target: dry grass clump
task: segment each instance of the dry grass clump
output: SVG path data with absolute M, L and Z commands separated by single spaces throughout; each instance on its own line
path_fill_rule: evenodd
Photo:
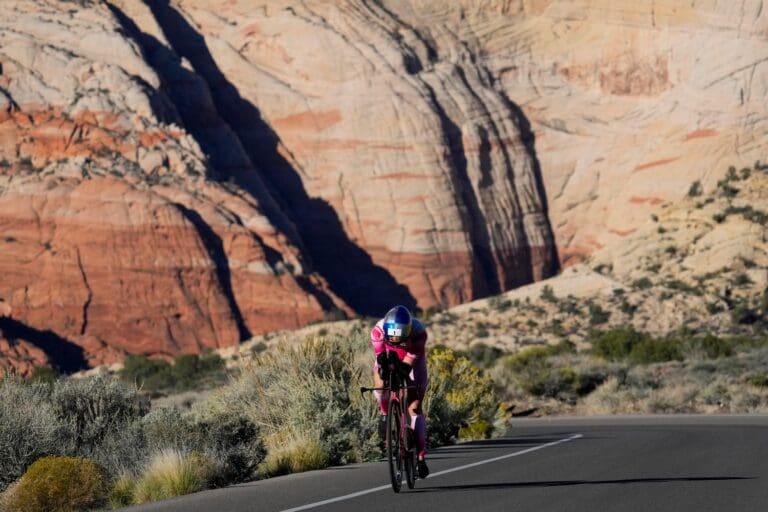
M 134 503 L 143 503 L 175 497 L 203 490 L 207 485 L 204 469 L 197 458 L 172 449 L 167 449 L 154 454 L 141 477 L 136 481 L 133 493 Z
M 329 455 L 323 445 L 318 440 L 303 438 L 300 439 L 280 440 L 272 440 L 269 444 L 277 447 L 270 451 L 259 469 L 260 476 L 269 477 L 292 473 L 308 471 L 327 467 L 329 463 Z

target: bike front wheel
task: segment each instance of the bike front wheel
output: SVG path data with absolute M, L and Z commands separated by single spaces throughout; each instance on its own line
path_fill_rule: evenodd
M 391 482 L 394 493 L 399 493 L 402 486 L 403 464 L 403 459 L 401 447 L 402 439 L 401 435 L 400 412 L 400 405 L 395 401 L 390 401 L 387 417 L 387 432 L 386 436 L 387 444 L 387 451 Z

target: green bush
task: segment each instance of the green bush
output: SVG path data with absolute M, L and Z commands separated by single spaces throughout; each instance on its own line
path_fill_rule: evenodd
M 662 340 L 651 338 L 647 338 L 641 342 L 634 345 L 629 355 L 630 361 L 637 364 L 647 364 L 671 361 L 674 360 L 682 360 L 683 358 L 679 343 L 673 340 Z
M 554 293 L 552 287 L 546 284 L 541 291 L 540 298 L 545 301 L 552 303 L 557 303 L 557 298 Z
M 184 390 L 210 387 L 216 384 L 221 384 L 225 381 L 226 375 L 224 362 L 218 354 L 211 353 L 200 356 L 196 354 L 182 354 L 176 357 L 173 364 L 160 360 L 150 359 L 144 356 L 134 355 L 129 355 L 126 359 L 120 375 L 123 380 L 133 383 L 146 390 L 160 390 L 171 389 L 180 391 Z
M 730 357 L 734 352 L 732 345 L 729 341 L 713 335 L 707 335 L 702 337 L 697 337 L 687 340 L 686 345 L 686 352 L 693 354 L 699 354 L 708 359 L 716 359 L 726 357 Z
M 631 285 L 633 289 L 641 289 L 639 290 L 651 288 L 653 284 L 650 279 L 646 277 L 642 277 L 633 281 Z
M 565 341 L 557 345 L 550 346 L 532 347 L 506 357 L 502 361 L 502 367 L 509 379 L 525 392 L 538 396 L 569 399 L 594 389 L 592 378 L 580 375 L 572 368 L 568 366 L 557 366 L 552 362 L 551 358 L 558 355 L 575 353 L 575 348 L 572 343 Z
M 488 368 L 494 365 L 497 360 L 505 353 L 500 349 L 481 342 L 472 345 L 467 352 L 460 354 L 469 358 L 473 364 L 481 368 Z
M 150 359 L 144 356 L 136 355 L 130 355 L 125 359 L 123 368 L 120 373 L 121 378 L 141 388 L 150 389 L 156 389 L 168 387 L 172 386 L 172 378 L 170 370 L 170 363 L 160 360 Z
M 624 327 L 596 334 L 592 339 L 592 352 L 596 356 L 609 361 L 622 361 L 627 360 L 636 364 L 646 364 L 676 360 L 682 360 L 682 353 L 679 342 L 672 340 L 659 340 L 638 332 L 631 328 Z
M 106 499 L 107 491 L 104 472 L 94 461 L 77 457 L 48 456 L 40 459 L 31 465 L 6 501 L 6 512 L 72 511 L 92 509 L 103 505 Z
M 634 330 L 633 328 L 622 327 L 599 333 L 591 341 L 592 347 L 592 351 L 596 356 L 609 361 L 620 361 L 626 359 L 630 354 L 634 346 L 648 338 L 647 336 Z
M 701 196 L 703 192 L 703 188 L 700 181 L 696 179 L 691 185 L 688 192 L 688 196 L 691 197 L 696 197 Z

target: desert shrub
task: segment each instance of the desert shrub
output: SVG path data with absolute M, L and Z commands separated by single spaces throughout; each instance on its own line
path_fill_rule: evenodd
M 708 302 L 706 305 L 707 312 L 714 315 L 723 311 L 723 307 L 717 302 Z
M 134 497 L 136 486 L 136 478 L 131 474 L 127 472 L 124 472 L 117 477 L 108 490 L 108 502 L 111 508 L 115 509 L 117 508 L 126 507 L 134 503 Z
M 679 343 L 674 340 L 663 340 L 651 338 L 647 338 L 633 346 L 629 356 L 630 361 L 637 364 L 647 364 L 663 362 L 675 360 L 682 360 L 683 358 Z
M 61 381 L 53 390 L 51 397 L 51 404 L 57 417 L 70 430 L 75 452 L 84 455 L 91 455 L 106 436 L 112 433 L 121 433 L 125 427 L 146 414 L 149 406 L 147 400 L 139 395 L 135 386 L 107 377 L 96 377 L 85 379 L 72 379 Z
M 623 299 L 620 305 L 620 311 L 630 316 L 630 317 L 633 316 L 638 307 L 637 305 L 632 304 L 628 301 L 625 299 Z
M 58 372 L 54 369 L 49 366 L 35 366 L 29 378 L 30 382 L 40 382 L 48 384 L 53 384 L 60 376 Z
M 743 304 L 737 304 L 731 311 L 731 319 L 735 324 L 750 325 L 755 324 L 760 318 L 760 314 L 747 305 Z
M 703 192 L 703 188 L 700 181 L 696 179 L 691 185 L 688 191 L 688 196 L 691 197 L 696 197 L 701 196 Z
M 652 288 L 653 284 L 650 279 L 646 277 L 642 277 L 633 281 L 631 285 L 633 289 L 645 289 Z
M 41 458 L 31 465 L 14 489 L 6 503 L 6 512 L 71 511 L 93 509 L 105 503 L 107 489 L 104 472 L 94 461 L 78 457 L 50 456 Z
M 768 387 L 768 373 L 763 374 L 754 375 L 749 378 L 748 381 L 750 384 L 756 387 Z
M 123 380 L 133 383 L 144 389 L 151 390 L 171 389 L 180 390 L 197 389 L 223 383 L 226 377 L 224 361 L 218 354 L 211 353 L 200 356 L 196 354 L 182 354 L 176 357 L 173 364 L 160 360 L 151 359 L 144 356 L 132 355 L 127 357 L 120 375 Z
M 737 286 L 745 286 L 753 283 L 752 282 L 752 281 L 746 273 L 738 273 L 733 279 L 733 284 Z
M 488 323 L 481 321 L 476 321 L 474 335 L 477 338 L 485 338 L 489 336 Z
M 150 359 L 144 356 L 138 355 L 130 355 L 125 359 L 123 368 L 120 373 L 122 379 L 134 384 L 139 387 L 149 389 L 157 389 L 171 386 L 171 382 L 170 363 L 160 360 Z
M 56 415 L 48 400 L 49 386 L 41 383 L 30 384 L 15 379 L 8 378 L 0 380 L 0 491 L 19 478 L 34 461 L 41 457 L 65 451 L 69 448 L 65 430 Z
M 250 480 L 256 476 L 256 469 L 265 456 L 264 448 L 258 427 L 244 415 L 233 409 L 218 409 L 214 403 L 204 403 L 191 412 L 185 413 L 173 408 L 163 408 L 153 411 L 142 420 L 147 449 L 153 452 L 158 452 L 169 449 L 185 452 L 206 454 L 221 462 L 217 474 L 211 476 L 210 485 L 215 487 Z
M 505 353 L 499 348 L 487 345 L 481 342 L 472 345 L 466 353 L 460 354 L 469 358 L 473 364 L 481 368 L 489 368 Z
M 352 340 L 339 337 L 311 339 L 298 346 L 283 346 L 259 356 L 252 365 L 243 370 L 240 377 L 215 398 L 223 410 L 231 403 L 252 422 L 260 427 L 268 455 L 279 448 L 283 439 L 311 439 L 319 442 L 327 453 L 329 464 L 338 464 L 375 458 L 379 453 L 375 437 L 377 409 L 369 396 L 362 397 L 358 390 L 361 385 L 370 385 L 372 355 L 369 344 L 361 332 L 352 336 Z
M 506 357 L 502 360 L 502 367 L 513 384 L 527 393 L 538 396 L 572 400 L 576 397 L 590 392 L 597 384 L 603 380 L 601 376 L 589 374 L 581 374 L 567 364 L 556 364 L 552 361 L 553 356 L 575 353 L 575 348 L 571 342 L 561 342 L 560 344 L 546 347 L 532 347 Z
M 199 356 L 196 354 L 184 354 L 177 356 L 171 369 L 174 388 L 181 390 L 196 388 L 209 381 L 220 382 L 223 376 L 224 362 L 222 358 L 217 354 L 212 353 Z
M 649 338 L 645 335 L 638 332 L 631 328 L 622 327 L 599 333 L 591 339 L 592 351 L 596 356 L 610 361 L 618 361 L 626 359 L 630 354 L 634 346 Z
M 668 288 L 682 291 L 698 295 L 702 294 L 700 290 L 696 288 L 691 286 L 684 282 L 678 279 L 671 279 L 664 282 L 663 285 Z
M 136 483 L 133 495 L 135 504 L 166 499 L 199 491 L 204 489 L 206 484 L 201 464 L 193 458 L 179 451 L 167 449 L 154 454 L 145 470 Z
M 554 293 L 552 287 L 546 284 L 541 291 L 540 298 L 545 301 L 552 303 L 557 303 L 557 298 Z
M 659 340 L 638 332 L 631 328 L 623 327 L 596 334 L 592 339 L 592 353 L 598 357 L 611 361 L 620 361 L 627 360 L 636 364 L 646 364 L 683 359 L 680 343 L 675 340 Z
M 437 446 L 450 443 L 461 436 L 481 433 L 485 437 L 490 436 L 495 430 L 482 425 L 493 425 L 504 422 L 503 416 L 499 411 L 499 401 L 495 392 L 492 380 L 487 376 L 467 358 L 459 355 L 447 348 L 438 348 L 430 351 L 428 358 L 428 363 L 430 382 L 430 390 L 425 400 L 424 409 L 428 419 L 428 432 L 430 446 Z M 463 426 L 466 430 L 459 432 Z
M 503 312 L 506 311 L 512 307 L 512 302 L 504 297 L 503 295 L 497 295 L 489 299 L 488 303 L 491 308 L 499 312 Z
M 590 302 L 588 306 L 590 317 L 590 325 L 597 325 L 605 323 L 609 320 L 610 316 L 610 312 L 603 310 L 601 306 Z
M 323 317 L 323 321 L 329 322 L 336 321 L 347 320 L 347 314 L 342 310 L 336 307 L 332 307 L 332 308 L 324 313 Z
M 211 485 L 218 486 L 247 481 L 255 477 L 257 468 L 264 458 L 266 453 L 261 434 L 257 426 L 239 411 L 209 409 L 191 416 L 191 422 L 195 431 L 201 433 L 201 445 L 200 450 L 215 455 L 222 463 L 221 471 L 217 476 L 217 480 L 210 481 Z
M 729 215 L 734 214 L 741 215 L 746 220 L 762 225 L 768 224 L 768 213 L 763 211 L 754 209 L 751 205 L 739 206 L 735 206 L 731 205 L 725 209 L 724 215 Z
M 283 441 L 273 450 L 269 453 L 259 468 L 259 474 L 264 477 L 276 476 L 324 468 L 329 465 L 329 455 L 320 442 L 310 438 L 302 438 Z
M 734 351 L 731 343 L 725 339 L 712 335 L 707 335 L 702 337 L 697 337 L 691 338 L 685 341 L 685 351 L 690 354 L 696 356 L 709 359 L 715 359 L 732 356 Z

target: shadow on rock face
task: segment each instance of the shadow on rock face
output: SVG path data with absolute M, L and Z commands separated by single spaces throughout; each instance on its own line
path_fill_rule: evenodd
M 11 342 L 16 339 L 22 339 L 41 349 L 60 370 L 66 373 L 73 373 L 88 367 L 82 348 L 71 341 L 49 330 L 44 331 L 27 325 L 13 318 L 2 316 L 0 320 L 0 329 L 5 337 Z

